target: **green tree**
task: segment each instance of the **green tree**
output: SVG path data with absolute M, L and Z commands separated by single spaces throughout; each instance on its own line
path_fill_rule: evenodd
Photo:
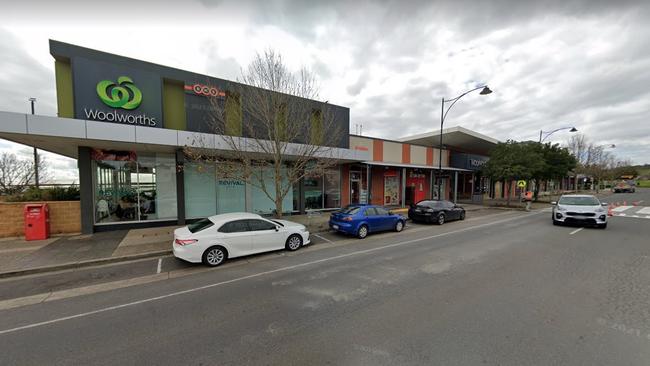
M 558 144 L 545 143 L 547 144 L 537 144 L 535 148 L 541 156 L 542 164 L 537 171 L 533 173 L 533 178 L 535 181 L 535 200 L 537 199 L 542 180 L 547 180 L 560 179 L 566 176 L 571 171 L 576 168 L 577 162 L 576 158 L 571 154 L 567 148 L 563 148 Z
M 504 143 L 500 143 L 493 149 L 489 160 L 482 169 L 483 174 L 494 180 L 503 180 L 508 184 L 513 180 L 517 180 L 521 179 L 528 180 L 540 175 L 540 172 L 547 168 L 542 151 L 538 143 L 534 142 L 520 142 L 509 140 Z M 508 193 L 507 200 L 508 206 L 510 202 L 510 196 Z

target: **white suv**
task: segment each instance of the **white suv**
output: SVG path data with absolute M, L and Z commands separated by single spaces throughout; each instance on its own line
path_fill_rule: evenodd
M 603 229 L 607 227 L 607 203 L 601 203 L 595 196 L 589 195 L 564 195 L 556 202 L 552 202 L 553 207 L 552 212 L 552 219 L 554 225 L 566 224 L 593 225 Z

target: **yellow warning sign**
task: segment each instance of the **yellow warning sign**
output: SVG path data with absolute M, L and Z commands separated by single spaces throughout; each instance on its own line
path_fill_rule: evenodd
M 524 180 L 520 180 L 517 182 L 517 186 L 520 188 L 522 188 L 526 187 L 526 181 Z

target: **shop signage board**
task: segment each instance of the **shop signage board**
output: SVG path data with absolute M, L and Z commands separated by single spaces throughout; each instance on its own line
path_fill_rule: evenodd
M 152 127 L 163 127 L 162 118 L 162 88 L 160 76 L 152 72 L 81 57 L 74 57 L 72 61 L 73 67 L 74 101 L 75 118 L 105 122 Z

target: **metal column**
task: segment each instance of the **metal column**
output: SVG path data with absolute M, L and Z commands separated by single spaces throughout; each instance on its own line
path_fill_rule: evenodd
M 401 180 L 402 184 L 401 195 L 401 207 L 405 207 L 405 203 L 406 185 L 406 168 L 402 168 L 402 175 Z
M 372 191 L 371 187 L 372 183 L 371 171 L 371 167 L 370 165 L 366 165 L 366 169 L 367 189 L 367 193 L 366 198 L 367 196 L 367 202 L 365 203 L 371 204 L 372 202 Z
M 80 146 L 78 149 L 78 157 L 77 161 L 79 173 L 80 204 L 81 222 L 81 230 L 82 234 L 92 234 L 94 230 L 94 220 L 95 216 L 94 211 L 94 205 L 93 190 L 94 190 L 92 165 L 91 156 L 91 148 Z
M 185 210 L 184 183 L 184 163 L 185 157 L 183 152 L 180 148 L 179 150 L 177 150 L 175 155 L 176 163 L 176 186 L 177 208 L 177 225 L 185 225 L 186 221 Z
M 456 203 L 457 203 L 457 197 L 458 175 L 458 171 L 455 171 L 454 174 L 454 187 L 453 202 Z

